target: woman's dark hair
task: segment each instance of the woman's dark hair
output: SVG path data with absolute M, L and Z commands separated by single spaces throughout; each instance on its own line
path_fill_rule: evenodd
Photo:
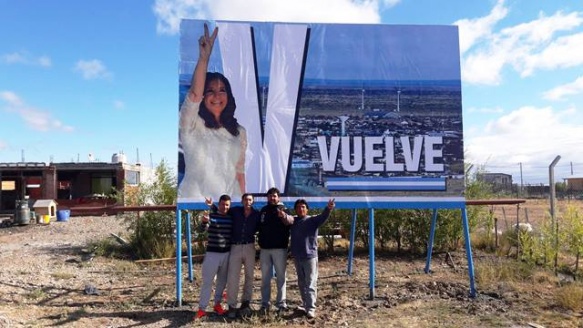
M 227 105 L 220 115 L 220 122 L 217 122 L 211 112 L 207 108 L 204 101 L 201 102 L 199 108 L 199 115 L 205 122 L 205 126 L 209 128 L 216 129 L 220 128 L 222 125 L 230 133 L 234 136 L 239 136 L 238 124 L 237 120 L 234 116 L 236 105 L 230 84 L 227 78 L 220 73 L 214 72 L 207 72 L 205 81 L 204 92 L 206 92 L 210 82 L 218 80 L 224 84 L 227 95 Z

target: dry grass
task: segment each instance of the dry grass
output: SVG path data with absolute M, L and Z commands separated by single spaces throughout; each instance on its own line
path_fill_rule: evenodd
M 568 309 L 575 312 L 583 311 L 583 286 L 580 282 L 576 284 L 571 284 L 558 288 L 555 293 L 556 300 L 559 306 L 563 308 Z

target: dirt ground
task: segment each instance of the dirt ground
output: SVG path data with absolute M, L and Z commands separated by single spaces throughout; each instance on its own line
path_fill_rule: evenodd
M 583 327 L 583 312 L 576 313 L 558 306 L 552 292 L 556 284 L 553 277 L 520 283 L 501 282 L 483 286 L 476 280 L 477 297 L 469 298 L 469 277 L 465 252 L 433 255 L 431 275 L 424 272 L 425 257 L 393 254 L 377 251 L 375 298 L 370 300 L 368 251 L 356 251 L 351 277 L 347 275 L 347 250 L 339 247 L 334 255 L 321 255 L 317 318 L 310 320 L 293 310 L 277 315 L 261 316 L 257 313 L 246 319 L 231 320 L 211 314 L 203 320 L 193 321 L 199 293 L 200 262 L 194 264 L 195 281 L 188 281 L 186 262 L 183 268 L 183 306 L 176 307 L 175 266 L 173 261 L 144 264 L 94 256 L 88 246 L 91 242 L 110 237 L 110 233 L 124 235 L 126 228 L 124 221 L 113 216 L 103 217 L 73 217 L 67 222 L 53 222 L 48 225 L 13 226 L 0 229 L 0 327 L 172 327 L 203 326 L 246 327 L 259 325 L 276 326 L 421 327 Z M 517 210 L 515 205 L 493 208 L 501 227 L 507 221 L 514 222 L 518 211 L 520 222 L 526 222 L 524 208 L 528 213 L 528 222 L 535 222 L 549 209 L 545 201 L 529 201 Z M 288 263 L 288 303 L 292 309 L 298 305 L 299 297 L 294 267 L 290 259 Z M 507 259 L 474 251 L 475 267 L 502 265 Z M 253 309 L 259 309 L 260 270 L 256 267 Z M 559 210 L 567 205 L 562 201 Z

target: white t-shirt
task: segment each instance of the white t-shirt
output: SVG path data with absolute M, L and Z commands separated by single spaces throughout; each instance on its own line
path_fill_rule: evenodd
M 222 194 L 230 195 L 232 199 L 238 199 L 243 195 L 236 177 L 236 173 L 245 173 L 245 152 L 247 145 L 247 139 L 246 130 L 240 125 L 238 126 L 239 136 L 234 136 L 223 127 L 216 129 L 207 128 L 203 120 L 198 114 L 200 102 L 195 103 L 191 101 L 187 95 L 180 109 L 179 135 L 184 154 L 185 166 L 185 174 L 178 188 L 178 198 L 184 201 L 191 201 L 204 202 L 204 197 L 210 197 L 217 201 Z

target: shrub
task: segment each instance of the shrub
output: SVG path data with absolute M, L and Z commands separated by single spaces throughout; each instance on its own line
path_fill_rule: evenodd
M 135 257 L 141 259 L 160 258 L 169 257 L 173 255 L 175 251 L 175 236 L 174 234 L 176 217 L 174 211 L 162 211 L 154 212 L 149 211 L 142 213 L 137 213 L 123 214 L 130 222 L 130 248 Z M 144 205 L 165 205 L 175 204 L 177 196 L 176 180 L 173 174 L 169 169 L 164 160 L 155 168 L 155 179 L 151 182 L 141 183 L 132 195 L 126 195 L 126 204 L 139 206 Z

